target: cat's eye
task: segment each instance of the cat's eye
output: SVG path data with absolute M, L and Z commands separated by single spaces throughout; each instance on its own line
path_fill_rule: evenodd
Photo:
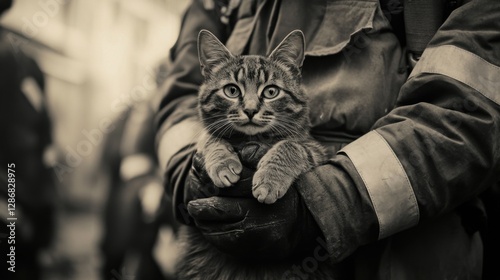
M 240 96 L 240 90 L 236 85 L 230 84 L 231 85 L 226 85 L 223 90 L 225 95 L 230 98 L 236 98 Z
M 279 95 L 280 91 L 281 90 L 277 87 L 275 86 L 268 86 L 263 90 L 262 95 L 264 98 L 271 99 L 275 98 Z

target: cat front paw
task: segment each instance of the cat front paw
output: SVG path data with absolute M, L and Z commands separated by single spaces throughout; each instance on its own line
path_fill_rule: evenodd
M 212 181 L 217 187 L 222 188 L 231 186 L 236 183 L 240 179 L 240 175 L 242 171 L 243 167 L 236 155 L 235 157 L 228 158 L 220 162 L 215 163 L 211 165 L 208 169 L 208 174 Z
M 258 170 L 254 175 L 253 179 L 252 188 L 252 194 L 259 202 L 267 204 L 273 204 L 279 199 L 284 196 L 290 185 L 286 180 L 281 180 L 277 174 L 273 174 L 269 172 Z

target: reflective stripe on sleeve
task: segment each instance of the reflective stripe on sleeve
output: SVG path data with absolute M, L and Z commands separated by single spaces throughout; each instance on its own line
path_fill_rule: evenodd
M 406 173 L 392 149 L 384 138 L 377 131 L 372 131 L 343 148 L 339 153 L 345 153 L 352 162 L 363 181 L 368 192 L 379 222 L 379 239 L 387 237 L 393 234 L 416 225 L 419 220 L 419 209 L 413 189 Z
M 166 168 L 167 164 L 171 158 L 173 156 L 179 151 L 183 148 L 190 144 L 196 143 L 200 134 L 203 129 L 202 125 L 196 120 L 191 119 L 187 119 L 175 125 L 170 128 L 163 134 L 159 140 L 158 145 L 158 149 L 157 151 L 160 167 L 164 169 Z
M 410 79 L 422 73 L 428 73 L 439 74 L 447 76 L 465 84 L 477 91 L 495 103 L 500 105 L 500 95 L 498 91 L 500 87 L 500 67 L 490 63 L 477 55 L 465 50 L 452 45 L 443 45 L 441 46 L 427 48 L 411 73 L 408 79 Z

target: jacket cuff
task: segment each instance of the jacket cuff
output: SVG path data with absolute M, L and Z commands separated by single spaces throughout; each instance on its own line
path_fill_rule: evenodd
M 378 227 L 377 218 L 366 189 L 357 187 L 357 182 L 361 179 L 351 177 L 344 167 L 351 168 L 350 160 L 345 156 L 337 155 L 330 163 L 316 168 L 300 177 L 296 187 L 304 202 L 325 237 L 324 243 L 333 262 L 338 262 L 349 256 L 360 246 L 377 240 Z
M 187 206 L 184 202 L 186 183 L 192 164 L 192 158 L 195 152 L 195 148 L 192 144 L 183 148 L 171 158 L 166 171 L 164 180 L 166 193 L 172 197 L 172 204 L 174 217 L 180 222 L 184 224 L 189 224 L 191 221 L 187 212 Z
M 382 239 L 401 231 L 417 225 L 420 217 L 418 204 L 410 181 L 401 163 L 388 143 L 377 131 L 372 131 L 343 148 L 339 153 L 347 155 L 351 161 L 362 180 L 361 184 L 367 190 L 377 217 L 379 225 L 378 239 Z

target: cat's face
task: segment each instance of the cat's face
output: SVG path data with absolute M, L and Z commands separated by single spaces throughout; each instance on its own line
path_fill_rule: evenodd
M 292 33 L 273 51 L 269 57 L 253 56 L 233 56 L 209 31 L 201 31 L 199 38 L 199 47 L 200 61 L 205 81 L 200 89 L 199 104 L 200 115 L 207 129 L 216 137 L 228 136 L 235 131 L 248 135 L 264 134 L 286 137 L 303 132 L 308 123 L 307 116 L 308 112 L 306 96 L 301 88 L 300 81 L 300 67 L 303 61 L 304 49 L 304 41 L 302 33 L 298 31 Z

